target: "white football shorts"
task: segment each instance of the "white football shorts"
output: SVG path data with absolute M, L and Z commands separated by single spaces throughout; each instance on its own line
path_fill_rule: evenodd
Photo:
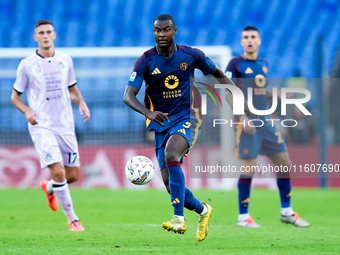
M 61 162 L 66 166 L 72 167 L 76 167 L 80 166 L 79 154 L 78 145 L 75 134 L 67 134 L 57 135 L 45 129 L 41 129 L 40 133 L 31 134 L 32 141 L 39 156 L 40 160 L 41 167 L 44 168 L 54 163 Z

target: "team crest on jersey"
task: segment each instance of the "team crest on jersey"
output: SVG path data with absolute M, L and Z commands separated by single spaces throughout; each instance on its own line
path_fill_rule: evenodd
M 64 64 L 61 62 L 59 62 L 58 65 L 60 69 L 64 68 Z
M 129 81 L 134 82 L 134 81 L 136 77 L 136 72 L 132 72 L 131 77 L 130 75 Z
M 188 69 L 188 64 L 186 62 L 182 62 L 180 65 L 180 69 L 184 71 Z

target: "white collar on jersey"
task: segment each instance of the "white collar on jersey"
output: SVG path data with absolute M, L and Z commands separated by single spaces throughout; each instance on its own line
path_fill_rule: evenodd
M 38 53 L 38 50 L 36 50 L 36 52 L 37 56 L 38 56 L 44 59 L 50 59 L 54 57 L 55 55 L 55 50 L 54 52 L 52 56 L 53 57 L 46 57 L 46 58 L 42 56 Z

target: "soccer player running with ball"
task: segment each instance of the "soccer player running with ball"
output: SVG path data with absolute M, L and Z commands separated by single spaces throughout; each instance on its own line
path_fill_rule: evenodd
M 69 189 L 68 184 L 77 181 L 79 174 L 80 166 L 78 146 L 75 134 L 74 120 L 71 101 L 79 106 L 79 111 L 86 123 L 90 117 L 90 112 L 80 92 L 77 88 L 72 59 L 67 55 L 55 50 L 54 45 L 54 40 L 56 36 L 52 22 L 48 20 L 40 20 L 35 25 L 35 31 L 34 38 L 38 45 L 38 50 L 33 54 L 22 60 L 18 66 L 16 79 L 11 97 L 12 104 L 25 114 L 28 124 L 29 131 L 36 150 L 39 156 L 41 167 L 44 168 L 48 167 L 52 177 L 50 181 L 45 180 L 41 181 L 40 186 L 47 195 L 49 207 L 55 212 L 58 208 L 58 200 L 68 221 L 70 231 L 84 231 L 83 227 L 74 211 Z M 22 101 L 21 96 L 23 92 L 26 92 L 28 102 L 28 106 Z
M 229 78 L 235 78 L 235 83 L 243 92 L 247 99 L 247 87 L 253 88 L 253 103 L 255 108 L 259 110 L 264 110 L 268 109 L 268 99 L 272 94 L 266 90 L 266 76 L 268 72 L 268 65 L 265 59 L 258 58 L 258 48 L 261 43 L 259 32 L 257 28 L 252 26 L 248 26 L 243 29 L 242 33 L 241 44 L 244 49 L 244 54 L 231 60 L 227 66 L 226 73 Z M 241 160 L 243 166 L 252 168 L 256 163 L 256 159 L 259 154 L 267 155 L 276 166 L 290 166 L 291 162 L 286 147 L 285 143 L 280 134 L 270 122 L 266 120 L 271 116 L 260 116 L 264 123 L 263 127 L 255 127 L 247 125 L 251 116 L 243 115 L 238 120 L 239 123 L 236 129 L 236 154 Z M 291 181 L 288 173 L 278 173 L 277 178 L 277 184 L 279 191 L 281 203 L 281 212 L 280 221 L 292 224 L 298 227 L 307 227 L 309 223 L 301 219 L 291 206 Z M 237 221 L 237 226 L 251 228 L 261 227 L 252 218 L 248 213 L 248 209 L 252 179 L 254 172 L 247 172 L 241 174 L 238 183 L 238 189 L 239 215 Z
M 174 210 L 174 215 L 172 219 L 162 224 L 163 228 L 176 233 L 184 233 L 188 227 L 184 218 L 184 207 L 199 214 L 199 221 L 196 233 L 196 239 L 200 241 L 204 240 L 208 233 L 208 224 L 213 210 L 211 206 L 198 200 L 189 189 L 185 187 L 185 179 L 181 167 L 181 160 L 194 144 L 201 129 L 202 121 L 200 114 L 200 104 L 194 103 L 201 97 L 196 86 L 190 86 L 190 81 L 196 68 L 200 69 L 205 75 L 211 74 L 225 84 L 233 84 L 215 64 L 199 50 L 186 46 L 174 44 L 177 31 L 173 17 L 163 14 L 154 19 L 153 29 L 156 46 L 145 52 L 136 62 L 125 90 L 124 101 L 129 107 L 145 116 L 148 129 L 155 132 L 156 155 L 161 171 L 164 184 L 171 196 L 171 200 Z M 140 103 L 136 97 L 142 85 L 143 79 L 146 84 L 145 107 Z M 189 101 L 192 94 L 193 104 Z

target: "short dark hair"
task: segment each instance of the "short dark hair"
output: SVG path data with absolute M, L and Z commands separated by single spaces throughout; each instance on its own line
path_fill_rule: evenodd
M 162 14 L 158 16 L 154 21 L 154 23 L 157 21 L 169 21 L 171 22 L 173 27 L 175 27 L 175 21 L 173 17 L 167 14 Z
M 53 23 L 50 21 L 46 19 L 41 19 L 43 20 L 40 20 L 36 23 L 34 27 L 35 29 L 41 25 L 52 25 L 53 27 Z
M 257 31 L 259 34 L 259 30 L 254 26 L 249 25 L 249 26 L 244 27 L 242 31 L 242 32 L 247 31 Z

